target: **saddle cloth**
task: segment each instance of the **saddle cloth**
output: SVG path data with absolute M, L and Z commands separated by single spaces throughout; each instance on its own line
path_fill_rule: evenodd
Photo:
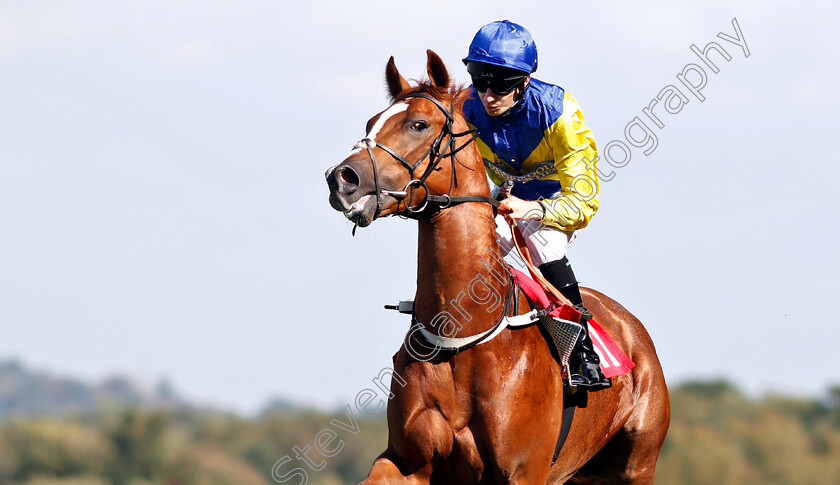
M 636 365 L 618 346 L 602 326 L 593 319 L 588 322 L 588 329 L 594 348 L 600 359 L 600 366 L 605 376 L 609 378 L 627 373 Z M 535 302 L 543 309 L 550 305 L 550 301 L 542 287 L 531 278 L 520 271 L 511 267 L 519 286 L 525 293 L 531 301 Z M 550 312 L 551 316 L 562 319 L 576 321 L 580 319 L 580 313 L 571 306 L 565 305 Z

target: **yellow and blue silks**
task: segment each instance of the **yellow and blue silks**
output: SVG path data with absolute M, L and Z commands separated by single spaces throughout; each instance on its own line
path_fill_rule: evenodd
M 499 186 L 509 179 L 515 182 L 512 194 L 524 200 L 540 201 L 545 210 L 545 225 L 568 231 L 585 228 L 598 209 L 599 184 L 596 170 L 597 148 L 592 132 L 584 123 L 583 113 L 577 102 L 563 88 L 531 78 L 522 100 L 504 116 L 488 116 L 477 94 L 464 104 L 464 113 L 468 122 L 478 133 L 477 142 L 490 179 Z

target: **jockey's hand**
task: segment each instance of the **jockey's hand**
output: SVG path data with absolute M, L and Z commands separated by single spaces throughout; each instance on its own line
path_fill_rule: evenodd
M 529 201 L 523 200 L 511 195 L 501 201 L 497 212 L 507 218 L 530 220 L 542 220 L 544 213 L 542 206 L 536 201 Z

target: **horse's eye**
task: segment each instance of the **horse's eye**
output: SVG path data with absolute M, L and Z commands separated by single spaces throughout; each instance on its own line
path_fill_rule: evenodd
M 421 120 L 414 123 L 410 126 L 410 129 L 415 130 L 413 131 L 421 132 L 425 131 L 428 127 L 427 123 L 426 122 Z

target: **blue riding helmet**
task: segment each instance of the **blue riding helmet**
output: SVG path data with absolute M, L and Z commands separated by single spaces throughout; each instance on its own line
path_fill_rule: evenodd
M 507 20 L 487 24 L 478 31 L 469 47 L 468 56 L 463 59 L 464 64 L 474 61 L 518 70 L 529 74 L 537 70 L 537 51 L 535 43 L 529 31 L 520 25 Z

